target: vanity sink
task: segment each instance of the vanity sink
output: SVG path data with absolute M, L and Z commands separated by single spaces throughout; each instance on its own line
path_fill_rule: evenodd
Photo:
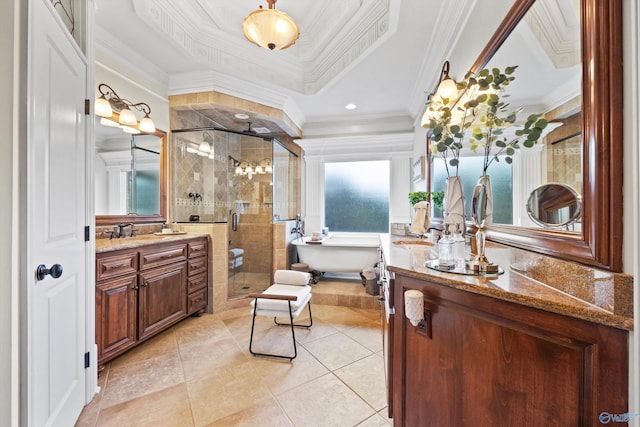
M 420 246 L 435 246 L 434 243 L 424 240 L 396 240 L 398 241 L 393 241 L 392 244 L 402 246 L 409 246 L 413 245 Z

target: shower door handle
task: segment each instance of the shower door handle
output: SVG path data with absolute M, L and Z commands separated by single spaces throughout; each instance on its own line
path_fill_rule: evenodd
M 232 215 L 232 221 L 231 227 L 232 225 L 232 231 L 237 231 L 238 223 L 238 214 L 234 212 Z

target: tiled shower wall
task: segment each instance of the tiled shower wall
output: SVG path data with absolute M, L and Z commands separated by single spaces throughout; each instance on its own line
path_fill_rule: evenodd
M 238 135 L 224 134 L 215 134 L 214 141 L 214 159 L 187 152 L 186 147 L 190 144 L 199 145 L 202 140 L 202 132 L 173 133 L 172 149 L 173 191 L 173 221 L 188 222 L 191 215 L 198 215 L 201 222 L 226 222 L 230 206 L 227 198 L 228 188 L 227 169 L 230 144 L 225 139 L 238 137 Z M 208 132 L 213 136 L 213 132 Z

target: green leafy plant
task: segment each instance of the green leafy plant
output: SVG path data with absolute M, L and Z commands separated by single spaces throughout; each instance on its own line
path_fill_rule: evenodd
M 480 151 L 484 157 L 482 174 L 486 175 L 488 167 L 495 161 L 499 162 L 502 156 L 507 163 L 512 164 L 512 157 L 521 146 L 531 148 L 537 143 L 548 123 L 543 114 L 531 114 L 522 125 L 516 125 L 517 116 L 521 109 L 512 110 L 505 100 L 509 95 L 505 93 L 505 89 L 515 78 L 514 73 L 518 66 L 510 66 L 501 71 L 499 68 L 485 69 L 476 74 L 468 72 L 464 80 L 456 83 L 460 96 L 458 100 L 441 99 L 436 97 L 427 110 L 428 121 L 423 120 L 423 127 L 431 129 L 431 154 L 442 156 L 445 161 L 447 175 L 450 176 L 449 167 L 454 167 L 457 176 L 460 152 L 467 139 L 471 151 L 476 152 Z M 517 127 L 513 133 L 505 132 L 506 128 Z
M 434 204 L 436 206 L 442 209 L 443 206 L 444 192 L 432 192 L 419 191 L 415 192 L 411 192 L 407 195 L 411 206 L 413 206 L 417 203 L 421 201 L 427 201 L 431 200 Z

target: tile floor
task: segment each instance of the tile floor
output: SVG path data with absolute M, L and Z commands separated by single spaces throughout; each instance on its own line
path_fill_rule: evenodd
M 379 309 L 363 308 L 376 298 L 365 293 L 361 283 L 352 281 L 344 283 L 323 279 L 314 287 L 312 304 L 313 324 L 311 330 L 297 329 L 298 357 L 291 362 L 251 356 L 248 350 L 251 320 L 249 307 L 185 320 L 109 363 L 99 378 L 100 392 L 84 410 L 75 426 L 168 426 L 186 427 L 191 426 L 387 426 L 393 424 L 386 416 L 386 405 Z M 257 317 L 254 344 L 255 351 L 287 351 L 291 343 L 288 329 L 275 326 L 271 318 Z M 349 295 L 340 302 L 354 304 L 350 307 L 324 304 L 336 292 Z

